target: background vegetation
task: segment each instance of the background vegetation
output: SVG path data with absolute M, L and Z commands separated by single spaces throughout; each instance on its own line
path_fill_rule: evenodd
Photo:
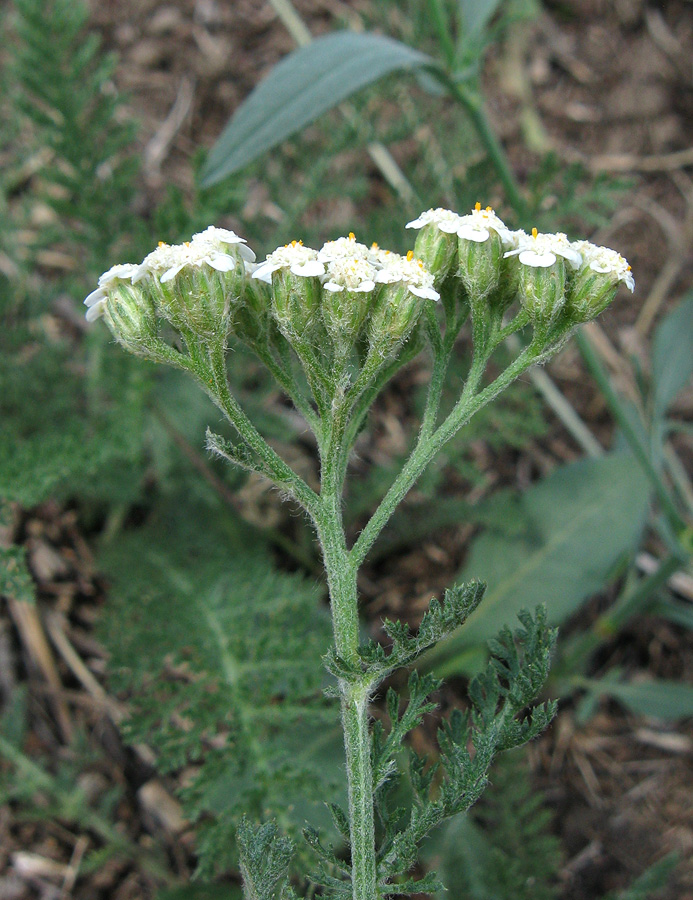
M 379 639 L 384 615 L 418 624 L 429 599 L 462 573 L 490 581 L 485 611 L 427 667 L 449 678 L 438 699 L 443 708 L 465 706 L 465 687 L 502 619 L 543 598 L 562 630 L 549 693 L 564 698 L 557 723 L 525 756 L 505 763 L 484 803 L 432 841 L 427 851 L 458 897 L 503 897 L 684 896 L 692 883 L 691 714 L 691 375 L 693 332 L 689 247 L 693 228 L 687 52 L 693 27 L 690 3 L 488 4 L 488 17 L 475 24 L 465 3 L 301 3 L 297 7 L 311 31 L 376 30 L 456 67 L 485 103 L 523 191 L 526 221 L 514 206 L 469 115 L 426 76 L 393 72 L 215 186 L 200 186 L 205 155 L 242 99 L 306 30 L 283 4 L 121 4 L 117 11 L 63 0 L 17 0 L 0 5 L 0 496 L 2 724 L 0 730 L 2 895 L 21 897 L 237 897 L 234 827 L 243 808 L 297 831 L 318 813 L 339 843 L 339 826 L 317 800 L 341 796 L 340 740 L 317 663 L 328 642 L 312 534 L 260 481 L 219 468 L 202 451 L 205 426 L 218 421 L 214 408 L 175 372 L 156 371 L 113 348 L 104 328 L 85 328 L 81 300 L 111 263 L 142 258 L 157 239 L 180 240 L 211 221 L 246 235 L 260 255 L 293 235 L 313 243 L 346 232 L 406 250 L 403 222 L 431 204 L 466 209 L 478 199 L 491 203 L 514 225 L 565 228 L 619 248 L 632 262 L 639 287 L 582 340 L 583 364 L 575 346 L 476 420 L 418 486 L 377 547 L 363 582 L 364 630 Z M 360 442 L 347 502 L 354 533 L 390 483 L 420 417 L 424 362 L 403 371 L 379 405 Z M 231 357 L 231 378 L 253 418 L 311 477 L 316 461 L 300 422 L 240 348 Z M 430 744 L 434 723 L 416 731 L 419 752 Z M 458 853 L 469 847 L 463 881 Z M 450 27 L 436 28 L 435 7 Z

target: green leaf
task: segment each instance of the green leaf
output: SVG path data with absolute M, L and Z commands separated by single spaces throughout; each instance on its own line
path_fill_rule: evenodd
M 481 578 L 489 584 L 484 600 L 461 629 L 423 658 L 423 665 L 443 676 L 459 671 L 464 651 L 491 638 L 501 626 L 512 622 L 521 608 L 545 603 L 551 624 L 561 623 L 588 598 L 602 588 L 619 558 L 633 551 L 638 544 L 648 509 L 648 483 L 640 468 L 629 454 L 619 453 L 577 462 L 561 468 L 529 489 L 521 500 L 526 522 L 525 533 L 517 537 L 491 532 L 484 533 L 473 544 L 461 579 Z
M 674 623 L 689 629 L 693 629 L 693 605 L 689 602 L 681 602 L 668 598 L 657 600 L 647 610 L 651 615 L 660 616 Z
M 293 845 L 290 840 L 280 835 L 274 822 L 258 826 L 251 825 L 244 817 L 239 823 L 237 831 L 243 880 L 243 892 L 246 900 L 281 900 L 286 896 L 285 891 L 293 849 Z
M 458 4 L 459 14 L 465 29 L 469 37 L 475 37 L 480 35 L 498 8 L 500 0 L 458 0 Z
M 321 660 L 330 642 L 329 620 L 312 584 L 298 575 L 275 571 L 266 547 L 236 519 L 226 516 L 224 511 L 175 496 L 152 515 L 146 525 L 127 534 L 99 560 L 112 577 L 113 586 L 100 631 L 111 656 L 111 673 L 116 688 L 130 692 L 132 716 L 125 727 L 129 741 L 145 741 L 155 750 L 159 769 L 172 772 L 193 763 L 196 769 L 180 794 L 187 819 L 202 818 L 197 834 L 201 876 L 209 878 L 235 864 L 233 835 L 241 814 L 275 817 L 283 830 L 297 835 L 307 819 L 331 826 L 325 802 L 342 800 L 341 737 L 336 706 L 323 697 L 324 673 Z
M 398 41 L 377 34 L 344 31 L 319 38 L 290 54 L 278 64 L 238 109 L 210 153 L 202 174 L 202 186 L 209 186 L 243 167 L 265 152 L 297 132 L 355 92 L 392 72 L 417 69 L 434 63 L 430 57 Z
M 659 326 L 654 336 L 652 352 L 652 375 L 654 391 L 653 406 L 653 414 L 657 419 L 662 417 L 679 392 L 686 384 L 693 374 L 693 294 L 690 294 L 674 311 L 669 314 Z
M 645 682 L 629 683 L 616 682 L 609 679 L 580 679 L 580 684 L 592 693 L 609 696 L 615 699 L 632 712 L 636 714 L 661 719 L 667 721 L 675 721 L 693 716 L 693 686 L 667 680 L 654 680 Z

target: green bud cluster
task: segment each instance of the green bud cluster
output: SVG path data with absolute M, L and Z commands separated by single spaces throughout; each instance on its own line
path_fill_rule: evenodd
M 86 298 L 88 321 L 103 316 L 117 340 L 131 352 L 155 359 L 167 360 L 171 357 L 159 336 L 159 328 L 162 321 L 168 322 L 188 343 L 197 342 L 202 345 L 224 346 L 236 308 L 247 301 L 247 270 L 255 256 L 233 232 L 211 227 L 180 246 L 162 243 L 138 265 L 131 264 L 117 265 L 100 277 L 98 288 Z
M 357 356 L 362 370 L 374 373 L 412 338 L 426 303 L 443 295 L 446 318 L 459 328 L 465 316 L 452 315 L 460 301 L 471 311 L 473 338 L 489 351 L 507 330 L 503 319 L 516 299 L 520 305 L 510 328 L 532 323 L 535 345 L 552 346 L 576 325 L 594 318 L 609 305 L 620 283 L 635 287 L 628 263 L 614 251 L 584 241 L 570 242 L 565 235 L 509 230 L 491 208 L 478 205 L 467 216 L 443 209 L 430 209 L 406 227 L 419 229 L 414 249 L 405 256 L 357 242 L 353 234 L 327 243 L 317 251 L 296 240 L 276 249 L 258 266 L 244 240 L 229 230 L 211 227 L 180 246 L 162 243 L 139 264 L 117 265 L 101 276 L 97 289 L 86 299 L 88 320 L 103 316 L 117 340 L 130 351 L 160 361 L 180 360 L 180 354 L 164 343 L 159 333 L 164 321 L 180 334 L 191 355 L 202 349 L 223 350 L 231 333 L 267 360 L 282 337 L 322 385 L 342 385 Z

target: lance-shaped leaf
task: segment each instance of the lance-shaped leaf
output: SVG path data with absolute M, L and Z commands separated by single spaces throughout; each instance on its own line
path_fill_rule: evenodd
M 601 679 L 580 679 L 579 684 L 593 694 L 612 697 L 635 714 L 672 721 L 693 717 L 693 685 L 685 684 L 676 681 L 655 679 L 647 681 L 623 682 L 608 678 Z
M 689 295 L 678 307 L 669 314 L 659 326 L 654 337 L 652 353 L 653 403 L 653 415 L 655 419 L 663 416 L 680 391 L 690 379 L 693 374 L 693 295 Z
M 243 167 L 304 127 L 360 89 L 395 71 L 414 70 L 433 65 L 433 60 L 425 54 L 393 39 L 375 34 L 343 31 L 316 39 L 306 46 L 295 50 L 280 62 L 249 96 L 236 112 L 210 153 L 202 173 L 202 185 L 209 186 Z
M 649 492 L 646 478 L 632 456 L 626 453 L 614 453 L 595 459 L 582 460 L 561 468 L 528 490 L 521 499 L 526 525 L 524 534 L 515 536 L 490 531 L 480 535 L 472 547 L 461 579 L 479 578 L 487 581 L 489 586 L 483 601 L 471 615 L 464 626 L 422 658 L 422 666 L 433 667 L 438 675 L 445 676 L 461 670 L 469 659 L 469 648 L 481 645 L 495 634 L 501 626 L 512 622 L 520 608 L 545 603 L 550 624 L 560 624 L 587 599 L 603 587 L 619 559 L 637 547 L 648 510 Z

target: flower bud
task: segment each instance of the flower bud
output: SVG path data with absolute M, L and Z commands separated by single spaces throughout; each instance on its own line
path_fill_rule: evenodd
M 626 260 L 615 251 L 595 245 L 587 241 L 578 241 L 574 246 L 582 254 L 583 264 L 570 283 L 567 300 L 567 313 L 575 324 L 586 322 L 603 312 L 612 301 L 621 281 L 632 293 L 635 285 L 631 270 Z
M 99 278 L 99 287 L 86 298 L 85 303 L 88 307 L 86 317 L 89 322 L 102 316 L 118 342 L 131 352 L 141 355 L 150 355 L 150 351 L 157 338 L 156 315 L 154 305 L 147 293 L 138 287 L 133 286 L 130 279 L 137 269 L 133 264 L 115 265 Z
M 507 259 L 517 256 L 519 267 L 519 291 L 521 303 L 529 315 L 536 329 L 543 334 L 556 319 L 566 303 L 566 276 L 581 265 L 582 259 L 581 255 L 562 233 L 554 234 L 539 234 L 535 227 L 530 235 L 519 235 L 518 246 L 505 254 Z
M 352 348 L 371 309 L 376 287 L 375 279 L 377 274 L 375 266 L 366 259 L 357 257 L 342 257 L 327 264 L 326 280 L 322 287 L 322 317 L 338 357 L 345 358 Z
M 272 285 L 272 312 L 281 331 L 290 342 L 308 337 L 319 319 L 321 293 L 320 276 L 325 275 L 325 267 L 317 258 L 317 252 L 303 245 L 301 241 L 294 241 L 270 253 L 264 262 L 255 270 L 253 277 Z
M 545 266 L 533 265 L 521 265 L 519 276 L 519 292 L 522 305 L 527 311 L 532 321 L 537 328 L 546 329 L 552 323 L 565 304 L 565 287 L 566 273 L 564 260 L 559 257 L 555 259 L 553 263 Z
M 433 275 L 435 287 L 439 287 L 454 267 L 457 250 L 456 234 L 460 221 L 460 215 L 450 210 L 438 208 L 428 210 L 406 225 L 407 228 L 416 228 L 420 230 L 415 243 L 414 252 L 415 257 L 421 259 L 428 270 Z
M 246 283 L 243 295 L 239 303 L 232 308 L 230 324 L 230 330 L 237 338 L 250 347 L 263 347 L 267 342 L 269 337 L 271 320 L 271 291 L 264 282 L 253 279 L 249 279 Z
M 380 251 L 380 257 L 384 262 L 383 267 L 376 273 L 375 282 L 383 285 L 376 297 L 368 328 L 369 353 L 383 359 L 391 355 L 399 345 L 409 337 L 417 323 L 427 299 L 438 300 L 440 295 L 433 287 L 433 276 L 424 266 L 422 261 L 414 258 L 413 251 L 409 251 L 406 258 L 387 251 Z
M 119 283 L 106 298 L 103 316 L 117 341 L 131 352 L 141 355 L 150 355 L 157 338 L 157 323 L 154 305 L 146 294 L 135 287 L 124 283 Z
M 204 341 L 225 341 L 228 332 L 231 308 L 238 303 L 243 294 L 246 281 L 246 273 L 254 257 L 253 252 L 245 246 L 245 242 L 231 231 L 210 227 L 204 232 L 194 235 L 192 240 L 181 245 L 169 245 L 162 242 L 157 249 L 148 255 L 133 276 L 133 283 L 147 284 L 158 312 L 183 334 L 190 333 Z
M 508 268 L 503 264 L 504 253 L 512 244 L 510 231 L 490 207 L 483 210 L 478 202 L 469 215 L 459 217 L 457 233 L 458 239 L 458 273 L 464 285 L 471 308 L 473 319 L 480 323 L 489 320 L 492 306 L 496 305 L 491 298 L 500 299 L 502 294 L 505 303 L 501 280 L 503 270 Z

